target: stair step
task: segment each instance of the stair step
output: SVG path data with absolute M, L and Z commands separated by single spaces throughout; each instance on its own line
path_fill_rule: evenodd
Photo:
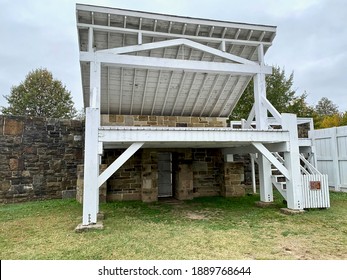
M 281 182 L 286 182 L 286 180 L 285 176 L 281 175 L 273 175 L 273 177 L 276 181 L 276 182 L 280 183 Z

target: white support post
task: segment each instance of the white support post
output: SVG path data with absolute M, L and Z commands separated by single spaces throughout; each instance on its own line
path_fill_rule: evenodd
M 265 105 L 263 103 L 263 98 L 266 98 L 266 87 L 265 74 L 263 73 L 259 73 L 254 76 L 254 100 L 255 100 L 254 104 L 256 123 L 256 128 L 259 129 L 263 129 L 267 130 L 268 128 L 267 113 L 267 109 Z M 261 43 L 258 47 L 258 57 L 259 65 L 263 67 L 264 65 L 264 53 L 263 46 Z
M 263 98 L 266 98 L 266 87 L 265 74 L 261 73 L 257 73 L 253 78 L 254 82 L 254 110 L 256 122 L 256 129 L 267 130 L 268 126 L 267 109 L 262 102 Z M 271 178 L 271 164 L 267 158 L 263 155 L 259 154 L 258 164 L 259 168 L 260 197 L 262 202 L 273 202 L 273 194 Z M 264 53 L 263 46 L 261 43 L 258 47 L 258 59 L 260 66 L 264 66 Z
M 264 106 L 262 100 L 264 96 L 266 98 L 265 74 L 256 74 L 253 79 L 254 79 L 254 97 L 255 101 L 254 106 L 256 122 L 256 129 L 261 129 L 266 130 L 268 129 L 267 114 L 267 108 Z
M 82 224 L 85 225 L 95 224 L 97 222 L 98 202 L 98 192 L 96 192 L 97 186 L 97 181 L 99 173 L 98 142 L 98 123 L 97 123 L 99 112 L 99 108 L 86 108 L 86 117 L 85 140 L 85 150 L 84 173 L 84 181 L 83 204 L 83 220 Z
M 256 191 L 256 182 L 255 167 L 255 158 L 256 154 L 250 154 L 251 160 L 252 176 L 252 182 L 253 192 L 255 195 Z
M 296 115 L 292 114 L 282 114 L 282 128 L 289 131 L 290 140 L 288 144 L 289 146 L 289 152 L 284 152 L 285 165 L 288 171 L 291 178 L 286 180 L 287 204 L 287 208 L 295 210 L 303 210 L 302 189 L 301 177 L 300 164 L 300 158 L 298 138 L 297 119 Z
M 260 195 L 260 200 L 263 202 L 273 202 L 273 191 L 271 179 L 271 164 L 267 158 L 261 154 L 259 154 L 258 162 L 259 170 L 259 179 L 260 191 L 259 189 Z
M 93 51 L 94 45 L 93 47 L 94 41 L 94 32 L 92 27 L 89 27 L 88 34 L 88 52 L 93 52 Z
M 86 109 L 85 136 L 85 146 L 84 169 L 84 182 L 83 205 L 83 219 L 82 224 L 85 225 L 95 224 L 97 221 L 97 214 L 99 211 L 99 190 L 98 186 L 99 166 L 99 150 L 98 132 L 100 124 L 100 104 L 101 72 L 101 67 L 100 62 L 94 61 L 90 63 L 90 107 Z

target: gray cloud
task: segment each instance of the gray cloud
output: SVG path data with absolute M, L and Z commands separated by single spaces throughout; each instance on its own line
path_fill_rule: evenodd
M 284 67 L 288 75 L 294 70 L 294 87 L 299 95 L 305 91 L 309 93 L 308 102 L 314 104 L 322 97 L 326 96 L 339 106 L 340 111 L 347 111 L 346 89 L 347 85 L 346 69 L 347 57 L 347 26 L 345 22 L 347 17 L 347 9 L 344 0 L 315 0 L 309 1 L 295 0 L 291 1 L 281 0 L 248 1 L 242 0 L 216 0 L 212 1 L 192 0 L 161 0 L 96 1 L 89 0 L 82 3 L 169 14 L 241 22 L 275 25 L 279 27 L 274 43 L 265 58 L 267 63 Z M 29 1 L 11 0 L 0 0 L 0 30 L 1 34 L 0 55 L 0 105 L 6 105 L 2 95 L 10 93 L 11 86 L 18 85 L 29 71 L 42 66 L 53 72 L 54 77 L 62 81 L 72 93 L 77 109 L 82 108 L 82 100 L 75 14 L 75 1 L 68 0 L 58 1 L 33 0 Z

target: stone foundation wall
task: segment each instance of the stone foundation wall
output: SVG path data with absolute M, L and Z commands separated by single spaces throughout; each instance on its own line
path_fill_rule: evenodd
M 76 199 L 79 203 L 83 203 L 84 185 L 84 166 L 85 165 L 81 164 L 77 166 L 77 180 L 76 193 L 75 197 Z M 107 183 L 105 182 L 100 186 L 99 191 L 99 202 L 102 203 L 107 201 Z M 107 168 L 107 164 L 101 164 L 99 168 L 100 174 Z
M 62 198 L 62 191 L 75 190 L 77 181 L 77 164 L 83 164 L 84 124 L 82 121 L 72 120 L 49 119 L 34 117 L 8 116 L 0 116 L 0 203 L 9 203 L 41 199 Z
M 172 116 L 157 116 L 135 115 L 101 115 L 101 124 L 104 126 L 152 126 L 175 127 L 227 127 L 227 118 L 210 117 L 194 117 Z
M 173 196 L 180 200 L 186 200 L 204 196 L 238 196 L 244 194 L 244 172 L 243 165 L 239 163 L 225 163 L 220 149 L 185 149 L 141 149 L 134 154 L 107 182 L 107 201 L 130 200 L 141 200 L 145 202 L 152 202 L 158 200 L 158 153 L 168 152 L 172 153 Z M 125 150 L 105 150 L 102 164 L 109 165 Z

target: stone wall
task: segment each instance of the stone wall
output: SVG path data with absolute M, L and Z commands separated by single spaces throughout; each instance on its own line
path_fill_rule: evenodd
M 77 175 L 77 165 L 83 163 L 84 125 L 83 121 L 71 120 L 48 119 L 35 117 L 5 116 L 0 116 L 0 203 L 7 203 L 41 199 L 56 198 L 62 198 L 62 192 L 76 189 Z
M 175 149 L 140 149 L 115 173 L 111 177 L 107 182 L 107 201 L 124 200 L 141 200 L 145 202 L 152 202 L 158 200 L 158 153 L 172 153 L 173 197 L 182 200 L 186 200 L 204 196 L 238 196 L 244 194 L 244 172 L 243 165 L 239 163 L 225 163 L 220 149 L 203 149 L 177 148 Z M 103 163 L 109 165 L 125 150 L 104 150 Z
M 175 127 L 227 127 L 227 118 L 209 117 L 194 117 L 172 116 L 158 116 L 136 115 L 101 115 L 101 121 L 102 125 L 107 126 L 152 126 Z
M 77 199 L 82 203 L 83 195 L 83 161 L 84 139 L 84 122 L 73 120 L 48 119 L 35 117 L 5 116 L 0 116 L 0 203 L 8 203 L 42 199 L 61 198 L 64 193 L 73 194 L 77 191 Z M 175 149 L 139 149 L 100 189 L 100 202 L 118 200 L 140 200 L 148 202 L 158 200 L 158 153 L 165 152 L 172 152 L 173 184 L 173 196 L 179 200 L 193 199 L 194 197 L 236 194 L 228 188 L 228 184 L 242 186 L 242 175 L 236 180 L 229 180 L 225 174 L 226 170 L 221 149 L 205 149 L 177 148 Z M 221 127 L 226 126 L 225 119 L 215 118 L 140 116 L 123 116 L 111 115 L 102 117 L 103 125 L 163 126 L 184 127 Z M 105 150 L 102 160 L 101 171 L 113 162 L 125 150 Z

